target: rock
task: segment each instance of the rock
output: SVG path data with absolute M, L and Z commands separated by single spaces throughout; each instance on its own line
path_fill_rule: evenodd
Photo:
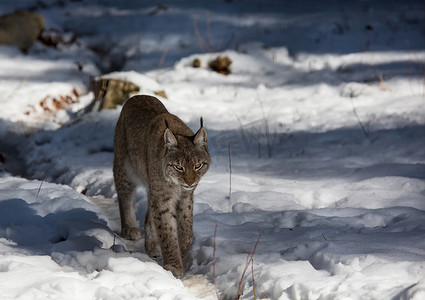
M 44 17 L 40 14 L 29 11 L 21 10 L 16 10 L 14 13 L 5 15 L 0 18 L 0 44 L 14 45 L 19 47 L 23 51 L 27 51 L 40 35 L 44 28 L 45 21 Z
M 209 67 L 213 70 L 221 74 L 226 75 L 227 75 L 231 73 L 229 68 L 232 62 L 229 57 L 225 56 L 223 57 L 219 56 L 214 60 L 209 62 Z
M 200 68 L 201 64 L 201 61 L 197 58 L 196 57 L 193 61 L 192 66 L 195 68 Z
M 111 109 L 116 107 L 118 105 L 122 104 L 129 98 L 132 93 L 136 93 L 140 90 L 139 86 L 131 82 L 127 81 L 120 80 L 99 78 L 92 79 L 92 86 L 95 97 L 95 101 L 93 106 L 91 110 Z

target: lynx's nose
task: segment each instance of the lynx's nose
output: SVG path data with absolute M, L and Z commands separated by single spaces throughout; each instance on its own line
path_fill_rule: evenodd
M 192 189 L 196 186 L 196 176 L 190 172 L 186 172 L 186 174 L 184 176 L 184 185 L 189 188 L 193 188 Z
M 193 178 L 191 177 L 186 176 L 184 179 L 184 181 L 182 185 L 183 188 L 187 190 L 191 190 L 195 188 L 197 184 L 196 185 L 196 181 L 194 177 Z

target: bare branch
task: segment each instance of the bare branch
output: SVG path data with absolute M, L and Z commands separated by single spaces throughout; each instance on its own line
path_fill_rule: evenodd
M 250 263 L 253 263 L 253 258 L 255 254 L 256 249 L 259 243 L 260 239 L 262 235 L 262 229 L 260 229 L 260 232 L 257 240 L 253 249 L 252 253 L 248 252 L 247 260 L 246 265 L 242 274 L 241 278 L 239 282 L 237 298 L 235 299 L 239 300 L 242 299 L 243 293 L 243 288 L 242 286 L 245 275 Z
M 213 281 L 217 297 L 218 300 L 220 300 L 219 292 L 218 291 L 216 281 L 216 266 L 215 262 L 216 246 L 216 235 L 217 231 L 218 223 L 216 222 L 214 234 L 213 243 Z

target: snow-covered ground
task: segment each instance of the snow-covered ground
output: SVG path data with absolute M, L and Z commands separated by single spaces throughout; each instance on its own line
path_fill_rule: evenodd
M 0 46 L 0 299 L 217 299 L 213 274 L 220 299 L 236 299 L 240 282 L 244 299 L 425 299 L 425 50 L 423 1 L 317 1 L 178 1 L 162 2 L 95 0 L 65 1 L 5 0 L 0 3 L 0 14 L 12 12 L 16 8 L 34 9 L 45 16 L 47 28 L 67 38 L 76 36 L 75 42 L 52 48 L 38 42 L 25 54 L 10 46 Z M 196 131 L 202 115 L 207 129 L 212 165 L 195 192 L 194 243 L 185 261 L 186 276 L 177 280 L 143 252 L 143 241 L 131 242 L 119 237 L 119 215 L 112 175 L 113 135 L 120 108 L 83 114 L 82 110 L 94 99 L 89 86 L 91 77 L 110 72 L 109 78 L 126 79 L 140 86 L 142 94 L 165 90 L 164 105 Z M 226 76 L 210 71 L 208 62 L 220 55 L 232 59 L 231 74 Z M 146 207 L 146 195 L 141 188 L 136 202 L 141 228 Z M 249 255 L 255 248 L 252 264 L 244 271 Z M 200 60 L 201 68 L 191 67 L 195 58 Z

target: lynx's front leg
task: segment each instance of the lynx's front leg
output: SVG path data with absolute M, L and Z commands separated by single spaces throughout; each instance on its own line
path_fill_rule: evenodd
M 187 254 L 191 246 L 193 239 L 193 190 L 191 191 L 182 191 L 181 200 L 177 208 L 178 216 L 177 214 L 178 224 L 178 231 L 179 243 L 181 252 L 182 260 Z
M 145 219 L 145 250 L 148 255 L 152 258 L 156 260 L 160 258 L 161 258 L 161 250 L 160 243 L 157 230 L 154 221 L 154 219 L 151 212 L 150 213 L 150 208 L 148 207 Z
M 175 196 L 159 196 L 151 193 L 149 201 L 151 202 L 150 212 L 153 218 L 155 227 L 157 232 L 161 248 L 164 268 L 172 272 L 174 276 L 179 277 L 184 275 L 184 269 L 179 245 L 178 234 L 176 208 L 176 202 L 177 200 Z

